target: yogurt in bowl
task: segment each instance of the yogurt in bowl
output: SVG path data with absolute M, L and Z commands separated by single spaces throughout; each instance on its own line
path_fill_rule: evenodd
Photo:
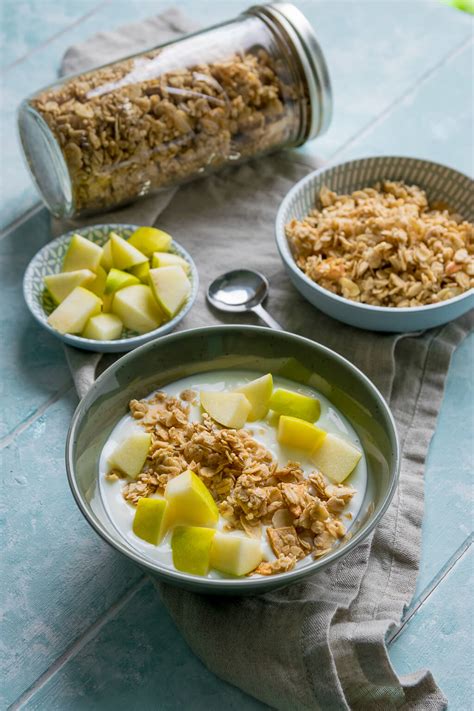
M 255 326 L 238 326 L 199 328 L 169 335 L 146 344 L 125 355 L 110 366 L 97 380 L 79 404 L 71 422 L 66 447 L 66 466 L 71 490 L 86 520 L 107 543 L 162 581 L 196 592 L 221 595 L 242 595 L 257 594 L 292 584 L 340 560 L 369 535 L 387 510 L 397 485 L 400 457 L 399 444 L 394 421 L 387 404 L 377 389 L 364 374 L 343 357 L 314 341 L 292 334 Z M 102 491 L 101 472 L 103 450 L 119 422 L 128 414 L 130 401 L 147 399 L 152 393 L 174 387 L 181 389 L 183 379 L 190 378 L 201 387 L 207 382 L 208 389 L 234 385 L 257 374 L 262 376 L 272 372 L 275 383 L 287 383 L 293 389 L 315 395 L 321 401 L 321 414 L 314 427 L 335 424 L 339 437 L 349 437 L 348 444 L 363 453 L 366 470 L 366 485 L 356 470 L 352 484 L 357 491 L 351 498 L 353 519 L 342 518 L 347 531 L 324 555 L 315 557 L 311 554 L 297 561 L 292 569 L 275 574 L 243 574 L 239 576 L 188 573 L 153 558 L 155 548 L 144 546 L 113 520 L 114 514 Z M 256 438 L 259 425 L 248 423 L 255 433 L 245 435 Z M 215 375 L 226 372 L 226 377 L 216 382 Z M 244 535 L 239 528 L 233 532 L 234 536 Z M 164 497 L 158 490 L 155 495 L 158 499 Z M 216 424 L 217 429 L 229 427 Z M 149 442 L 143 459 L 148 455 Z M 300 447 L 298 456 L 303 459 Z
M 291 334 L 254 326 L 215 326 L 184 331 L 155 340 L 125 355 L 110 366 L 97 380 L 78 406 L 71 423 L 66 446 L 66 466 L 71 490 L 86 520 L 107 543 L 162 581 L 196 592 L 221 595 L 242 595 L 257 594 L 292 584 L 340 560 L 369 535 L 389 506 L 397 484 L 400 456 L 395 423 L 386 402 L 368 378 L 344 358 L 314 341 Z M 349 508 L 343 507 L 342 521 L 346 531 L 324 555 L 313 557 L 312 553 L 296 561 L 292 569 L 273 574 L 218 575 L 210 569 L 209 574 L 187 573 L 156 557 L 165 552 L 167 541 L 163 538 L 164 548 L 142 542 L 131 535 L 130 528 L 134 507 L 128 513 L 129 518 L 119 520 L 112 499 L 123 512 L 120 485 L 113 482 L 109 497 L 100 478 L 110 471 L 102 458 L 109 459 L 115 447 L 105 448 L 118 443 L 116 426 L 128 416 L 130 402 L 145 400 L 155 391 L 183 392 L 183 382 L 191 383 L 192 389 L 230 389 L 255 375 L 273 373 L 274 387 L 284 386 L 320 399 L 321 413 L 314 426 L 331 430 L 363 453 L 363 461 L 346 482 L 357 491 L 350 498 Z M 242 429 L 251 438 L 265 437 L 258 429 L 266 424 L 248 422 Z M 297 454 L 306 469 L 303 453 L 299 447 Z M 231 531 L 232 536 L 243 536 L 243 529 Z M 219 514 L 228 520 L 221 510 L 221 501 L 216 498 Z M 163 494 L 157 490 L 152 496 L 162 500 Z M 285 452 L 282 461 L 285 468 L 289 454 Z M 284 522 L 271 520 L 273 527 Z M 347 512 L 352 513 L 352 519 L 343 516 Z M 276 446 L 274 441 L 268 444 L 269 449 Z M 311 460 L 309 466 L 319 467 Z
M 267 375 L 273 382 L 277 412 L 263 402 L 262 418 L 246 422 L 240 430 L 224 427 L 212 420 L 203 410 L 199 393 L 232 393 L 266 377 L 255 371 L 237 370 L 222 370 L 193 375 L 174 382 L 140 401 L 132 400 L 131 411 L 117 423 L 102 449 L 99 465 L 99 491 L 105 510 L 120 535 L 134 548 L 153 563 L 171 569 L 176 568 L 175 533 L 177 526 L 189 523 L 184 512 L 181 517 L 168 523 L 162 539 L 151 542 L 137 534 L 133 523 L 139 515 L 137 505 L 143 497 L 157 498 L 166 504 L 167 484 L 184 470 L 192 469 L 207 486 L 218 506 L 218 519 L 211 523 L 218 533 L 217 540 L 224 548 L 228 544 L 223 537 L 237 536 L 236 544 L 250 538 L 252 554 L 246 567 L 242 560 L 236 568 L 231 561 L 213 561 L 211 540 L 204 562 L 205 574 L 211 578 L 221 578 L 232 574 L 273 575 L 304 566 L 327 553 L 348 537 L 369 492 L 366 459 L 360 439 L 350 421 L 320 392 L 313 387 L 296 383 L 284 377 Z M 316 436 L 316 450 L 310 439 L 307 447 L 290 445 L 279 430 L 282 409 L 298 413 L 289 403 L 278 403 L 278 393 L 302 396 L 301 403 L 317 404 L 317 428 L 307 421 L 293 416 L 290 422 Z M 136 433 L 151 432 L 151 448 L 138 477 L 128 477 L 111 463 L 120 445 Z M 323 462 L 320 472 L 315 464 L 322 451 L 318 433 L 334 442 L 342 442 L 354 456 L 343 473 L 350 472 L 341 484 L 331 481 L 332 466 Z M 183 421 L 172 415 L 175 410 Z M 228 556 L 237 554 L 229 549 Z

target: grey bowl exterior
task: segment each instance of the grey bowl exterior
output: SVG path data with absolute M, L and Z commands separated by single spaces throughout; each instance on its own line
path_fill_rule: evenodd
M 66 447 L 66 464 L 70 487 L 78 505 L 88 522 L 104 540 L 159 579 L 195 592 L 236 595 L 256 594 L 288 585 L 315 573 L 344 556 L 369 534 L 387 509 L 395 490 L 399 472 L 399 445 L 394 420 L 384 399 L 368 378 L 347 360 L 313 341 L 291 334 L 254 326 L 217 326 L 184 331 L 155 340 L 123 356 L 103 373 L 77 407 L 69 430 Z M 289 572 L 273 576 L 237 579 L 211 579 L 182 573 L 151 562 L 120 535 L 106 513 L 97 489 L 99 455 L 106 440 L 118 420 L 126 413 L 129 399 L 143 397 L 156 389 L 185 376 L 215 370 L 241 368 L 284 375 L 298 382 L 311 383 L 313 377 L 318 386 L 353 423 L 366 451 L 370 485 L 360 513 L 354 523 L 353 536 L 323 558 Z
M 446 166 L 415 158 L 388 156 L 381 156 L 355 160 L 335 165 L 312 172 L 296 184 L 285 197 L 279 209 L 276 220 L 276 242 L 282 260 L 292 282 L 298 291 L 314 306 L 335 319 L 359 328 L 376 331 L 395 332 L 419 331 L 442 325 L 462 315 L 474 307 L 474 290 L 470 291 L 438 304 L 409 308 L 393 308 L 372 306 L 355 302 L 334 294 L 316 284 L 297 267 L 285 234 L 285 226 L 292 218 L 301 219 L 317 204 L 319 192 L 324 185 L 339 193 L 349 193 L 384 179 L 405 181 L 409 184 L 416 184 L 425 189 L 430 201 L 441 201 L 470 221 L 474 223 L 473 181 L 468 177 Z
M 177 314 L 170 320 L 152 331 L 142 334 L 129 335 L 112 341 L 100 341 L 70 334 L 61 334 L 50 326 L 47 321 L 47 315 L 43 307 L 42 298 L 44 287 L 44 275 L 60 272 L 63 259 L 72 236 L 77 233 L 95 242 L 101 246 L 107 241 L 110 232 L 115 231 L 128 238 L 139 225 L 119 224 L 102 224 L 85 226 L 68 232 L 48 243 L 32 258 L 25 272 L 23 280 L 23 293 L 25 301 L 32 315 L 38 323 L 56 337 L 68 345 L 84 350 L 107 353 L 121 353 L 129 351 L 147 342 L 172 331 L 191 309 L 198 293 L 199 279 L 196 265 L 187 251 L 176 241 L 172 240 L 171 251 L 185 259 L 190 266 L 191 292 L 186 302 Z

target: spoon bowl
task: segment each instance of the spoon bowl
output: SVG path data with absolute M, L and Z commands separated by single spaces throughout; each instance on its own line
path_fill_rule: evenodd
M 216 278 L 209 286 L 207 292 L 207 298 L 210 304 L 220 311 L 239 313 L 250 311 L 255 312 L 266 325 L 277 330 L 283 330 L 279 323 L 261 306 L 268 293 L 269 283 L 265 276 L 257 271 L 245 269 L 237 269 L 225 273 Z
M 207 295 L 211 304 L 220 310 L 232 312 L 243 312 L 252 310 L 254 307 L 263 302 L 267 295 L 269 284 L 265 276 L 256 271 L 244 269 L 237 269 L 223 274 L 218 277 L 209 285 Z

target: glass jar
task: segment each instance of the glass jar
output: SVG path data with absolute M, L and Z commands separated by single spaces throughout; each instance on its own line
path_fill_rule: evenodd
M 322 133 L 329 125 L 331 114 L 330 84 L 326 65 L 312 28 L 300 11 L 290 4 L 253 6 L 235 19 L 122 60 L 62 80 L 40 91 L 23 102 L 19 111 L 19 130 L 22 146 L 33 178 L 47 206 L 58 217 L 69 217 L 107 210 L 218 169 L 283 147 L 296 146 Z

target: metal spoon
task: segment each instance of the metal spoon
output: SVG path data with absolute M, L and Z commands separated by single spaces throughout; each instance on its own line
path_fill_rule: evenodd
M 251 311 L 257 314 L 266 325 L 276 330 L 284 330 L 280 324 L 263 308 L 262 303 L 266 298 L 269 286 L 267 279 L 260 273 L 252 270 L 242 269 L 237 269 L 218 276 L 209 286 L 207 292 L 207 299 L 215 308 L 223 311 L 237 313 Z

